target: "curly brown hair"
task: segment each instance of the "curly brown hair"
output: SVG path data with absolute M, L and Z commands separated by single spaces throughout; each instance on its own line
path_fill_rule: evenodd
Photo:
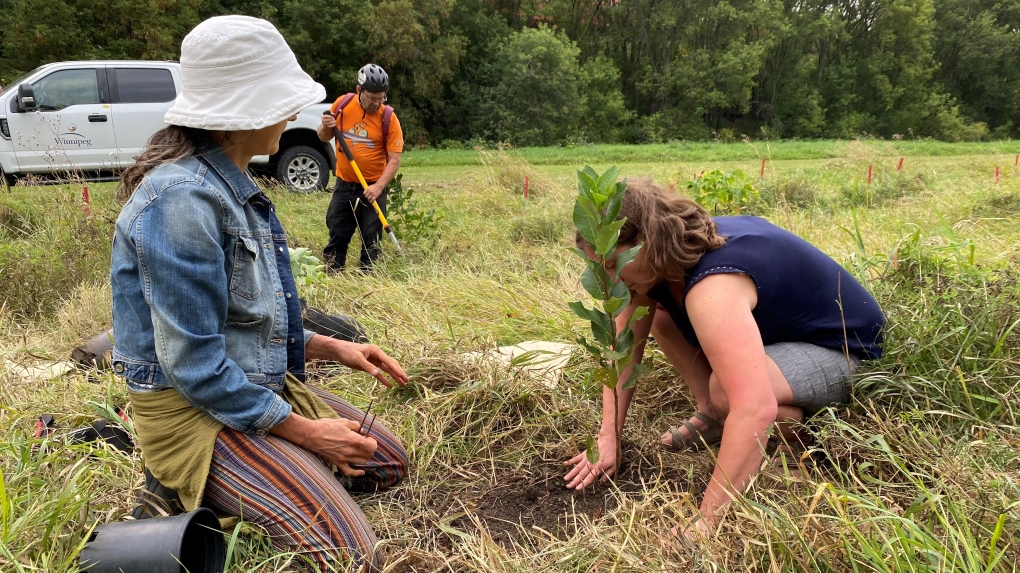
M 627 187 L 619 217 L 627 219 L 621 230 L 618 244 L 625 246 L 644 244 L 638 256 L 649 270 L 654 280 L 682 280 L 687 269 L 695 265 L 704 253 L 721 247 L 725 242 L 725 238 L 717 234 L 717 227 L 708 212 L 692 200 L 666 191 L 650 178 L 627 179 Z M 583 245 L 584 241 L 578 234 L 577 243 Z

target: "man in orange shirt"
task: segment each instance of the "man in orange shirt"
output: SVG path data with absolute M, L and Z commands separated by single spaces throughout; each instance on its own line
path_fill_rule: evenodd
M 360 229 L 362 240 L 360 268 L 363 272 L 370 272 L 374 260 L 382 253 L 379 244 L 382 234 L 382 225 L 370 202 L 375 200 L 385 215 L 386 209 L 386 186 L 397 173 L 403 148 L 403 136 L 400 124 L 392 108 L 385 104 L 389 83 L 388 76 L 381 66 L 367 64 L 359 70 L 356 91 L 340 97 L 331 106 L 329 115 L 324 114 L 317 133 L 321 141 L 327 142 L 334 138 L 333 127 L 339 127 L 368 185 L 368 189 L 363 189 L 354 170 L 336 141 L 337 178 L 331 201 L 326 214 L 329 239 L 324 251 L 324 260 L 328 270 L 339 271 L 344 268 L 349 244 L 356 228 Z

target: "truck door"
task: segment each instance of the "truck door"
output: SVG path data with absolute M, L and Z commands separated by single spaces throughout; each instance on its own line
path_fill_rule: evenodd
M 131 164 L 153 133 L 166 126 L 162 119 L 176 97 L 178 89 L 170 69 L 158 67 L 133 67 L 129 64 L 107 67 L 107 76 L 109 80 L 113 113 L 118 120 L 113 124 L 118 147 L 117 154 L 119 166 L 124 168 Z
M 105 78 L 105 69 L 92 67 L 57 69 L 32 82 L 38 107 L 35 111 L 8 113 L 12 141 L 21 172 L 54 172 L 84 170 L 91 171 L 115 168 L 116 143 Z

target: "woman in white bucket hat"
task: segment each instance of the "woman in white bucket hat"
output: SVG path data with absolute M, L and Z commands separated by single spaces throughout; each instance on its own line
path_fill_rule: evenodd
M 302 70 L 284 39 L 270 22 L 243 16 L 221 16 L 201 22 L 183 41 L 181 55 L 183 90 L 165 116 L 168 126 L 154 135 L 134 165 L 124 172 L 119 193 L 130 197 L 117 220 L 113 249 L 111 277 L 115 334 L 114 371 L 126 380 L 147 469 L 162 485 L 178 493 L 185 510 L 209 506 L 224 518 L 239 517 L 266 530 L 276 547 L 297 554 L 319 570 L 377 564 L 375 534 L 347 490 L 376 491 L 396 484 L 406 473 L 407 457 L 401 441 L 381 423 L 362 424 L 365 414 L 331 394 L 305 384 L 305 358 L 334 360 L 369 373 L 386 386 L 408 382 L 400 365 L 376 346 L 342 341 L 304 331 L 285 236 L 271 201 L 245 172 L 252 156 L 276 152 L 284 127 L 302 109 L 325 98 L 325 90 Z

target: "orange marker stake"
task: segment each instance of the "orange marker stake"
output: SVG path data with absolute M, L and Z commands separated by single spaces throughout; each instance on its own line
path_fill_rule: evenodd
M 897 168 L 897 172 L 901 171 L 903 165 L 904 159 L 902 156 L 899 160 Z
M 870 163 L 868 167 L 867 183 L 869 186 L 872 182 L 872 173 L 873 173 L 871 164 Z
M 84 213 L 86 217 L 91 217 L 92 215 L 90 204 L 90 197 L 89 193 L 88 184 L 84 184 L 82 189 L 83 209 Z

